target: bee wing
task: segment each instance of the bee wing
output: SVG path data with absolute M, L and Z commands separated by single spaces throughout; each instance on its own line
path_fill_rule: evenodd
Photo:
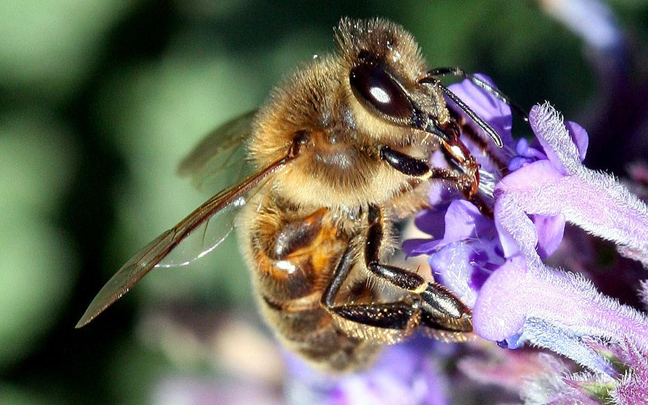
M 182 161 L 178 167 L 178 175 L 190 177 L 193 185 L 200 189 L 207 183 L 211 186 L 212 180 L 223 177 L 227 184 L 237 183 L 252 172 L 251 165 L 246 159 L 245 141 L 252 131 L 252 124 L 256 114 L 255 110 L 230 120 L 209 133 Z M 155 266 L 158 267 L 175 267 L 187 265 L 210 252 L 226 239 L 233 229 L 236 215 L 245 202 L 244 197 L 234 201 L 222 210 L 211 220 L 207 220 L 189 235 L 183 242 Z
M 252 132 L 252 124 L 257 111 L 255 110 L 230 120 L 210 133 L 183 159 L 178 168 L 178 175 L 190 177 L 193 185 L 200 189 L 205 182 L 211 180 L 219 174 L 226 171 L 232 173 L 235 179 L 240 179 L 252 172 L 246 158 L 245 138 Z
M 172 228 L 163 233 L 128 260 L 100 291 L 91 303 L 77 324 L 77 328 L 84 326 L 125 294 L 150 271 L 163 260 L 182 242 L 195 230 L 220 215 L 243 205 L 245 195 L 262 181 L 275 171 L 279 170 L 288 162 L 293 159 L 295 155 L 288 155 L 259 170 L 245 178 L 242 182 L 223 191 L 212 197 Z

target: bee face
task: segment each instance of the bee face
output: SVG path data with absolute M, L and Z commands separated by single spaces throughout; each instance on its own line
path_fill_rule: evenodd
M 357 21 L 345 19 L 339 25 L 337 37 L 345 67 L 349 73 L 349 85 L 352 95 L 350 104 L 358 118 L 365 127 L 373 129 L 372 135 L 376 140 L 389 139 L 393 133 L 388 123 L 401 127 L 419 128 L 425 118 L 422 113 L 433 116 L 442 124 L 447 122 L 449 117 L 442 92 L 437 88 L 421 83 L 421 78 L 425 77 L 428 70 L 427 66 L 413 37 L 401 27 L 381 20 Z
M 433 151 L 439 147 L 439 139 L 423 129 L 432 119 L 435 126 L 449 122 L 449 115 L 441 90 L 427 83 L 421 83 L 420 79 L 426 75 L 427 67 L 412 36 L 397 25 L 381 20 L 362 21 L 343 19 L 336 32 L 339 48 L 337 54 L 317 60 L 294 74 L 287 84 L 276 91 L 270 101 L 260 112 L 255 133 L 250 141 L 251 156 L 260 168 L 265 166 L 284 153 L 294 133 L 300 131 L 307 133 L 310 142 L 301 158 L 291 164 L 287 171 L 278 175 L 277 186 L 289 200 L 306 204 L 326 204 L 331 207 L 360 206 L 370 201 L 386 201 L 412 186 L 412 178 L 393 170 L 380 160 L 380 147 L 387 145 L 421 159 L 428 158 Z
M 208 177 L 215 169 L 229 166 L 240 145 L 247 145 L 247 159 L 255 165 L 255 171 L 240 182 L 216 195 L 132 257 L 101 290 L 77 325 L 82 327 L 133 287 L 144 275 L 164 261 L 171 251 L 196 235 L 202 244 L 209 228 L 224 229 L 214 243 L 219 244 L 232 226 L 220 226 L 236 208 L 241 210 L 237 223 L 240 246 L 251 274 L 260 311 L 281 342 L 317 367 L 332 371 L 349 371 L 369 366 L 380 345 L 397 343 L 419 329 L 448 340 L 463 340 L 472 329 L 470 309 L 444 287 L 428 280 L 414 272 L 388 263 L 394 248 L 394 219 L 426 204 L 426 191 L 430 178 L 446 180 L 472 201 L 479 182 L 478 165 L 461 141 L 462 125 L 446 106 L 444 94 L 486 130 L 490 128 L 438 81 L 435 74 L 468 74 L 458 69 L 438 69 L 429 71 L 412 36 L 399 26 L 379 18 L 367 21 L 342 19 L 336 31 L 339 50 L 300 69 L 273 93 L 257 114 L 247 114 L 223 126 L 207 137 L 181 165 L 181 170 L 197 179 Z M 442 169 L 430 167 L 430 156 L 440 150 L 451 164 Z M 206 246 L 193 257 L 200 257 L 214 248 L 214 244 Z M 491 138 L 500 140 L 491 128 Z

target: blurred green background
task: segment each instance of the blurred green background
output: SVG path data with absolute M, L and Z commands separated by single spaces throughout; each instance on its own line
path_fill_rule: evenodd
M 200 192 L 175 174 L 176 164 L 206 132 L 224 121 L 259 105 L 273 86 L 301 63 L 334 48 L 332 30 L 341 16 L 364 17 L 383 16 L 402 24 L 417 37 L 431 67 L 454 66 L 489 74 L 510 97 L 525 107 L 548 99 L 569 118 L 589 120 L 606 83 L 600 81 L 581 38 L 544 12 L 537 2 L 527 1 L 290 1 L 210 0 L 0 0 L 0 304 L 0 404 L 104 403 L 191 403 L 187 393 L 212 395 L 224 403 L 240 402 L 241 387 L 269 404 L 281 400 L 281 367 L 276 349 L 254 311 L 247 271 L 239 260 L 235 238 L 231 238 L 214 254 L 187 268 L 157 270 L 128 295 L 89 326 L 75 331 L 74 325 L 98 290 L 129 256 L 203 202 L 216 189 Z M 644 1 L 618 0 L 609 3 L 635 49 L 643 50 L 648 26 L 648 7 Z M 628 77 L 643 83 L 640 69 Z

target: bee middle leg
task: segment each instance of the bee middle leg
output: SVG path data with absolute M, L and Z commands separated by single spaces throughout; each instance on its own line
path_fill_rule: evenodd
M 421 276 L 413 272 L 394 266 L 383 264 L 378 260 L 381 242 L 383 238 L 382 216 L 379 208 L 371 206 L 369 213 L 370 224 L 365 247 L 365 257 L 366 265 L 370 272 L 406 293 L 404 298 L 395 302 L 359 304 L 353 303 L 337 304 L 334 299 L 354 266 L 355 258 L 354 250 L 349 246 L 339 263 L 332 279 L 322 298 L 322 305 L 331 312 L 349 321 L 365 325 L 397 331 L 402 331 L 404 336 L 410 333 L 415 326 L 422 325 L 435 330 L 453 332 L 472 332 L 471 310 L 443 286 L 435 283 L 429 283 Z M 395 341 L 403 336 L 396 334 L 383 334 L 378 337 L 387 341 L 391 340 Z
M 355 250 L 349 245 L 335 271 L 334 276 L 324 293 L 320 304 L 333 314 L 341 318 L 345 330 L 350 334 L 360 338 L 369 338 L 391 343 L 398 341 L 403 337 L 409 335 L 420 322 L 419 301 L 410 299 L 385 303 L 336 303 L 335 300 L 337 295 L 348 276 L 355 263 Z M 370 333 L 371 329 L 360 327 L 360 325 L 378 328 L 384 332 Z
M 369 228 L 364 253 L 367 268 L 375 275 L 400 289 L 411 293 L 420 298 L 422 303 L 422 314 L 427 317 L 426 322 L 434 324 L 434 328 L 449 330 L 468 332 L 472 330 L 471 315 L 471 310 L 446 288 L 439 284 L 427 281 L 421 276 L 414 272 L 399 267 L 381 263 L 379 258 L 381 243 L 384 238 L 382 211 L 378 206 L 369 206 Z

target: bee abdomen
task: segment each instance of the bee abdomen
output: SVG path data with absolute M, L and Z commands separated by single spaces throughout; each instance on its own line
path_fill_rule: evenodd
M 271 301 L 281 305 L 290 301 L 302 299 L 313 294 L 321 296 L 328 283 L 331 274 L 344 250 L 346 242 L 338 237 L 338 232 L 328 217 L 328 210 L 323 208 L 306 215 L 282 213 L 278 203 L 275 207 L 269 206 L 268 209 L 278 214 L 272 217 L 257 221 L 251 229 L 249 235 L 253 272 L 258 287 L 263 296 L 270 297 Z
M 321 209 L 302 220 L 291 222 L 284 226 L 279 232 L 274 243 L 274 247 L 271 251 L 270 254 L 273 259 L 281 260 L 301 249 L 309 247 L 317 237 L 321 231 L 321 224 L 322 218 L 326 210 Z
M 351 336 L 341 331 L 338 324 L 328 312 L 320 306 L 319 297 L 314 295 L 310 297 L 279 305 L 265 296 L 261 304 L 266 320 L 274 326 L 278 336 L 286 346 L 298 354 L 312 365 L 320 369 L 332 372 L 348 372 L 364 368 L 374 360 L 380 346 L 370 341 Z

